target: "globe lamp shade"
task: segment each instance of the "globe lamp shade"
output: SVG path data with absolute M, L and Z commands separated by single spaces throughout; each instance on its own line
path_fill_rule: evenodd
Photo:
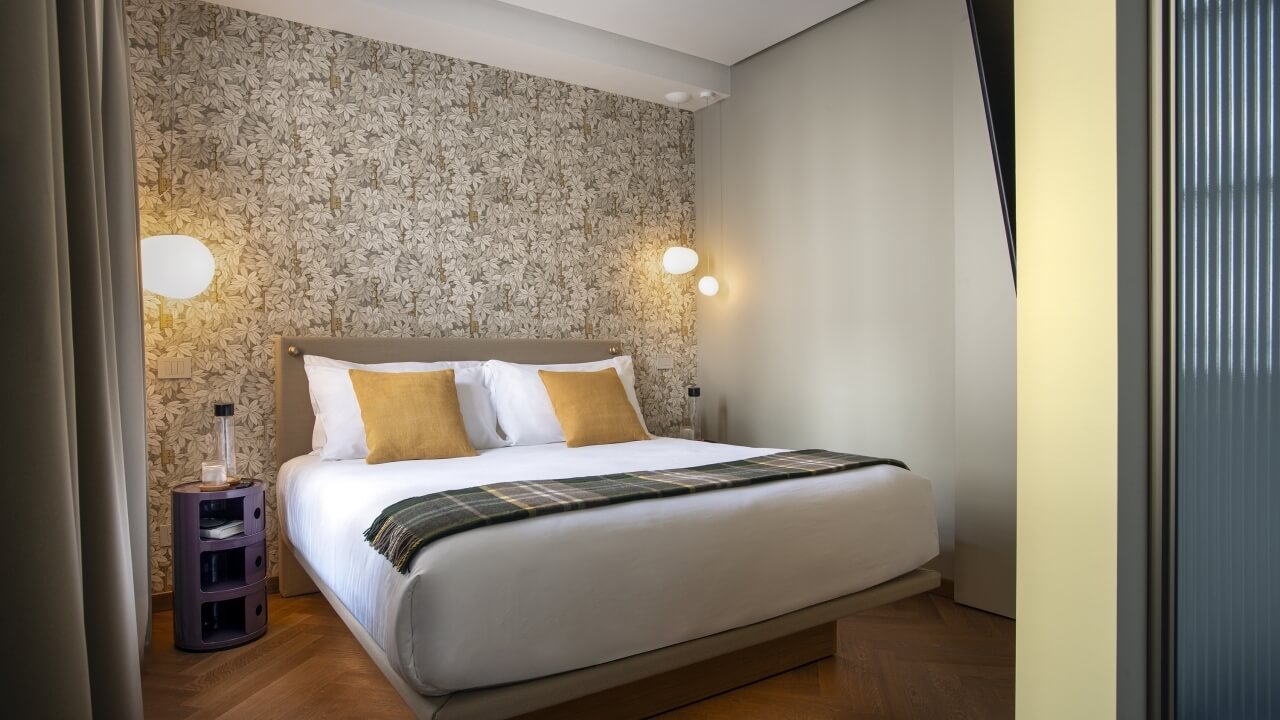
M 668 248 L 663 257 L 663 267 L 669 273 L 677 275 L 688 273 L 698 265 L 698 254 L 693 249 L 680 246 Z
M 213 278 L 215 267 L 213 255 L 205 245 L 194 237 L 183 235 L 159 235 L 146 238 L 141 242 L 142 282 L 144 289 L 156 294 L 175 299 L 187 299 L 202 293 L 209 285 Z

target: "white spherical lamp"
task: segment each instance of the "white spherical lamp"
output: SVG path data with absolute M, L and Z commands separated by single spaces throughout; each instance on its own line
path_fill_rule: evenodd
M 663 257 L 663 267 L 669 273 L 677 275 L 688 273 L 698 265 L 698 254 L 693 249 L 681 246 L 676 246 L 667 249 Z
M 199 294 L 208 287 L 213 277 L 215 268 L 213 255 L 207 247 L 194 237 L 183 235 L 159 235 L 143 239 L 141 245 L 142 282 L 144 289 L 156 294 L 175 299 L 187 299 Z
M 715 296 L 719 290 L 719 282 L 714 276 L 708 275 L 700 278 L 698 284 L 698 288 L 701 293 L 706 296 Z

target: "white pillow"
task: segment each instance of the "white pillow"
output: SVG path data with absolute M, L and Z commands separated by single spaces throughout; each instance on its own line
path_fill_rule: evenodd
M 316 384 L 312 379 L 312 368 L 339 368 L 344 370 L 357 369 L 381 372 L 408 372 L 479 367 L 483 365 L 483 361 L 444 361 L 431 363 L 411 362 L 364 364 L 338 360 L 321 356 L 304 355 L 304 367 L 308 373 L 310 399 L 315 419 L 312 438 L 313 454 L 321 454 L 327 440 L 326 434 L 314 388 Z M 341 392 L 345 388 L 340 387 L 336 399 L 345 404 L 348 399 L 354 400 L 354 391 L 350 386 L 348 375 L 345 384 L 347 392 Z M 319 378 L 332 377 L 332 374 L 321 373 Z M 335 432 L 341 432 L 342 428 L 335 426 Z M 362 422 L 359 431 L 363 433 Z
M 538 374 L 539 370 L 567 372 L 592 372 L 612 367 L 617 371 L 627 395 L 643 427 L 647 428 L 636 396 L 633 363 L 631 356 L 621 356 L 608 360 L 574 364 L 546 365 L 525 365 L 493 360 L 484 363 L 485 381 L 489 389 L 499 424 L 510 445 L 537 445 L 564 441 L 564 436 L 543 382 Z
M 361 459 L 367 456 L 368 451 L 360 409 L 348 371 L 354 369 L 378 372 L 424 372 L 453 369 L 463 418 L 469 439 L 476 449 L 503 447 L 508 444 L 498 433 L 496 415 L 485 386 L 482 363 L 478 361 L 438 362 L 432 363 L 410 362 L 374 364 L 361 364 L 308 355 L 304 360 L 316 424 L 313 430 L 313 446 L 323 460 Z

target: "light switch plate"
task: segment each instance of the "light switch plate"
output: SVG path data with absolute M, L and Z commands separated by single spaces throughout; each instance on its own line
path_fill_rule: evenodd
M 163 357 L 157 359 L 157 379 L 189 379 L 192 375 L 192 371 L 191 358 L 187 357 Z
M 655 367 L 659 370 L 669 370 L 674 368 L 674 360 L 672 355 L 667 354 L 657 355 L 655 362 Z
M 158 535 L 158 539 L 159 547 L 171 547 L 172 531 L 171 525 L 164 525 L 159 528 Z

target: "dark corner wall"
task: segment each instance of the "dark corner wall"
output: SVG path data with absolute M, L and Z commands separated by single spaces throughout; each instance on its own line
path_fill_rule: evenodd
M 975 51 L 977 58 L 993 158 L 996 168 L 1011 269 L 1016 279 L 1016 212 L 1014 94 L 1014 53 L 1013 0 L 966 0 Z

